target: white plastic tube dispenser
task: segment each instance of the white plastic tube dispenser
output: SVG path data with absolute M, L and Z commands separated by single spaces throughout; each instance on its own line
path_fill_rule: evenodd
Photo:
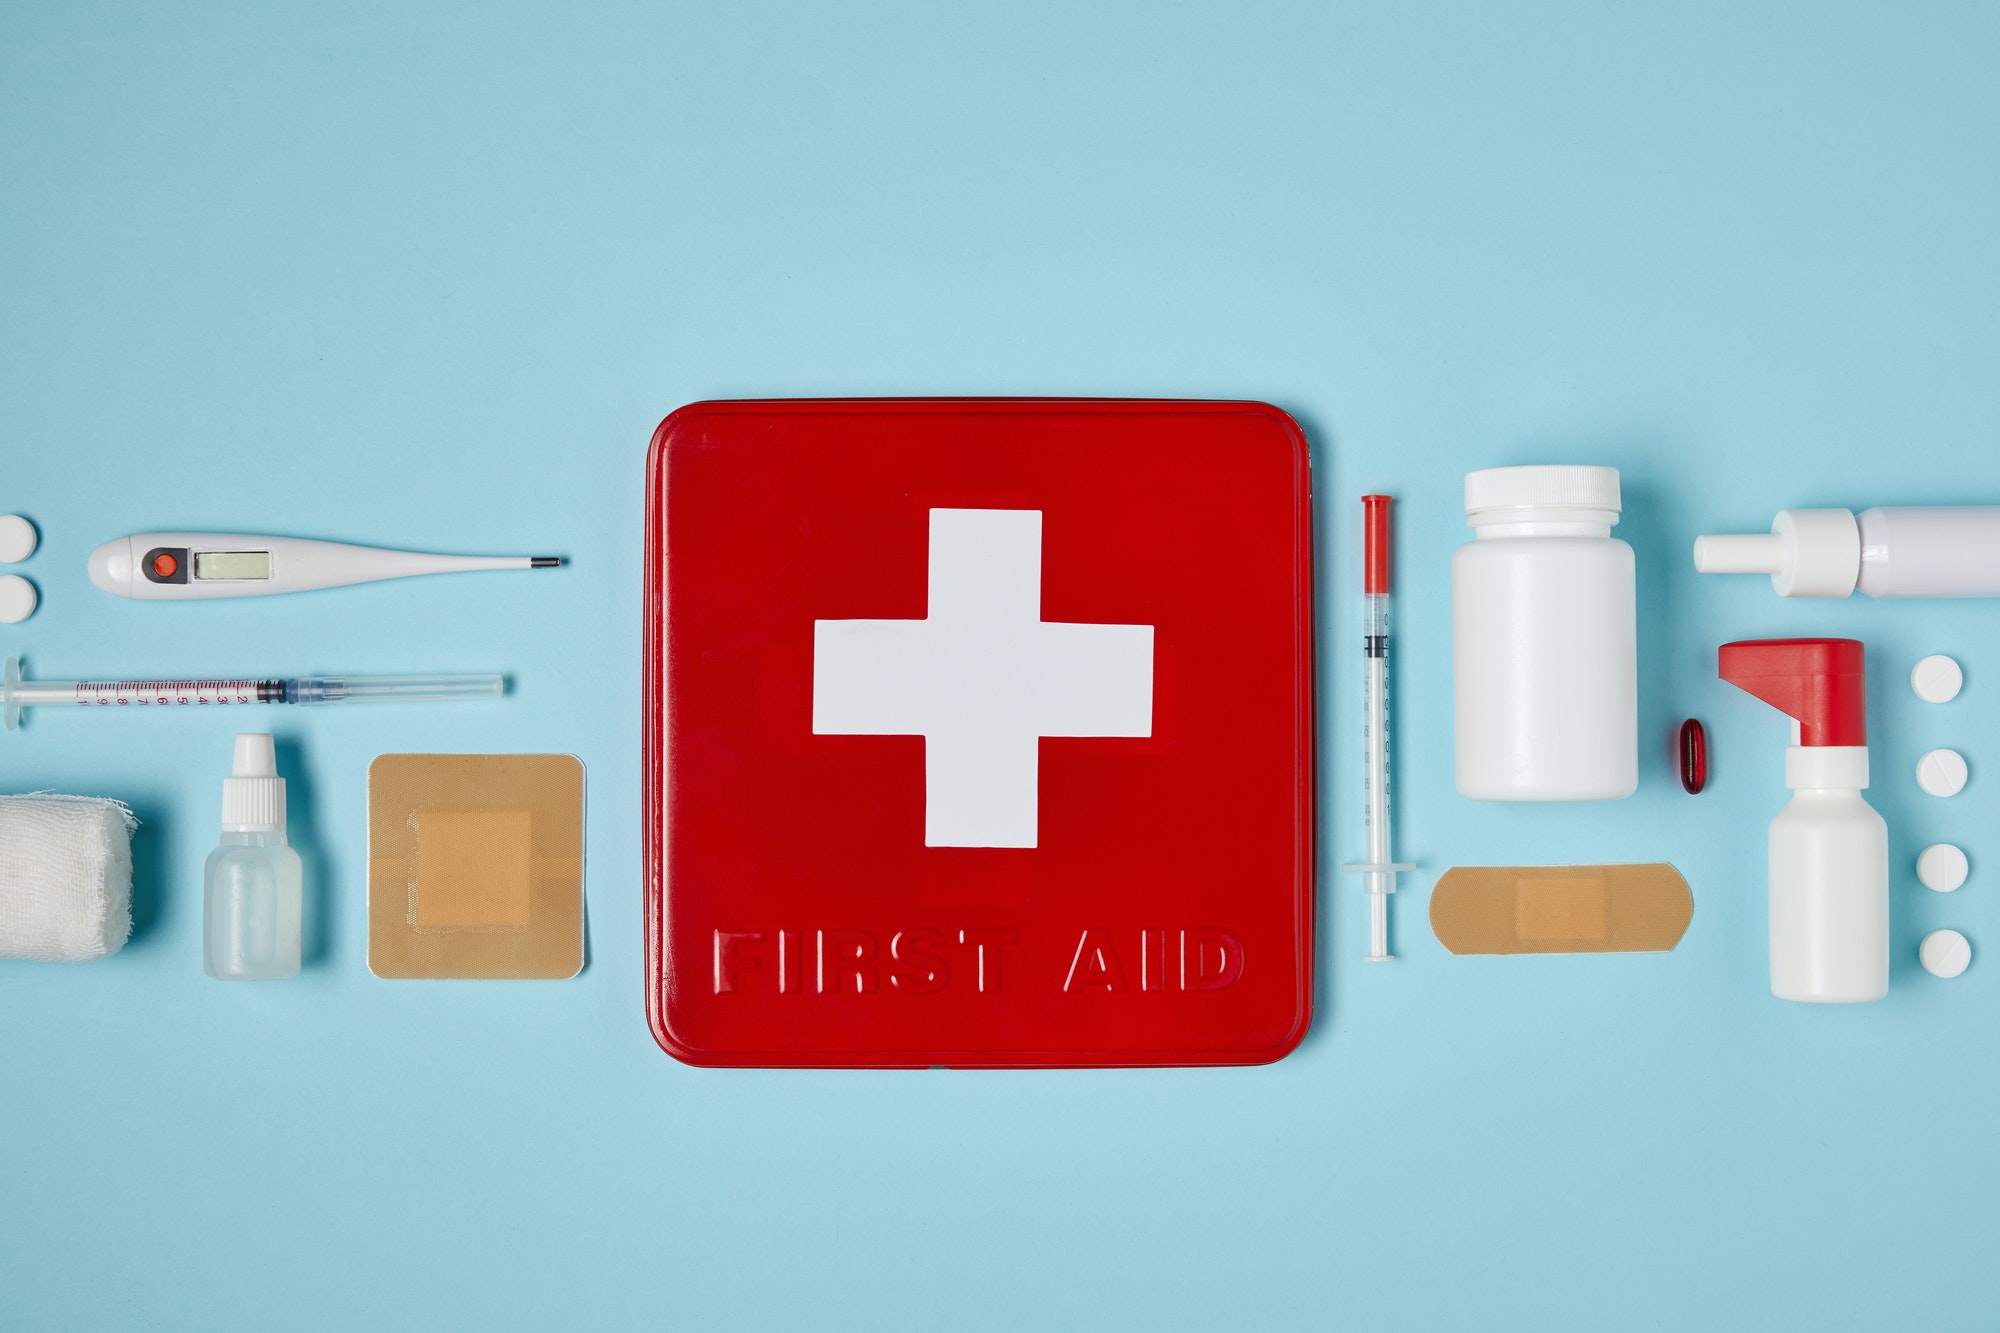
M 1937 507 L 1877 507 L 1856 514 L 1846 509 L 1800 509 L 1779 511 L 1768 535 L 1705 535 L 1695 540 L 1694 563 L 1701 573 L 1766 573 L 1779 596 L 1845 598 L 1857 590 L 1872 597 L 2000 597 L 2000 506 L 1941 506 Z

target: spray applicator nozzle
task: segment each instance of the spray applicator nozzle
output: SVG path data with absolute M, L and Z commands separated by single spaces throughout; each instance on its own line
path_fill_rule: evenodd
M 1810 747 L 1857 747 L 1866 745 L 1865 685 L 1865 651 L 1862 642 L 1850 639 L 1800 638 L 1739 641 L 1720 646 L 1718 657 L 1718 676 L 1792 717 L 1799 725 L 1798 745 Z
M 1695 568 L 1702 573 L 1768 573 L 1776 592 L 1783 597 L 1847 597 L 1855 591 L 1862 572 L 1863 542 L 1857 516 L 1845 509 L 1780 510 L 1768 535 L 1710 535 L 1698 537 L 1693 550 Z

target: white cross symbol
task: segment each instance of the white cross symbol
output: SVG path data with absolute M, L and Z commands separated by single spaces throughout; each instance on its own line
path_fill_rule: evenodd
M 1038 841 L 1038 743 L 1040 737 L 1145 737 L 1152 733 L 1153 625 L 1054 623 L 1040 619 L 1042 513 L 1035 510 L 931 509 L 927 617 L 921 620 L 815 620 L 813 733 L 925 736 L 926 846 L 1035 847 Z

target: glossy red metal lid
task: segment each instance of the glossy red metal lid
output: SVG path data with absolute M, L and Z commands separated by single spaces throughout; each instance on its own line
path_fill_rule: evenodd
M 708 1065 L 1023 1066 L 1257 1063 L 1283 1057 L 1310 1023 L 1314 812 L 1309 457 L 1300 428 L 1263 403 L 973 399 L 704 402 L 673 413 L 655 433 L 649 467 L 645 634 L 645 776 L 649 1018 L 661 1046 L 683 1061 Z

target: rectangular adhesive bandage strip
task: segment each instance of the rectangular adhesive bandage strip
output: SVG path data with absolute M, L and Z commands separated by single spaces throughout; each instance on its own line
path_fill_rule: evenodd
M 1456 867 L 1446 872 L 1432 889 L 1429 912 L 1434 934 L 1454 954 L 1649 952 L 1670 950 L 1681 940 L 1692 918 L 1693 902 L 1687 882 L 1670 864 L 1527 867 Z
M 369 769 L 369 966 L 377 976 L 401 978 L 567 978 L 580 971 L 584 957 L 583 866 L 584 797 L 582 764 L 567 755 L 382 755 Z

